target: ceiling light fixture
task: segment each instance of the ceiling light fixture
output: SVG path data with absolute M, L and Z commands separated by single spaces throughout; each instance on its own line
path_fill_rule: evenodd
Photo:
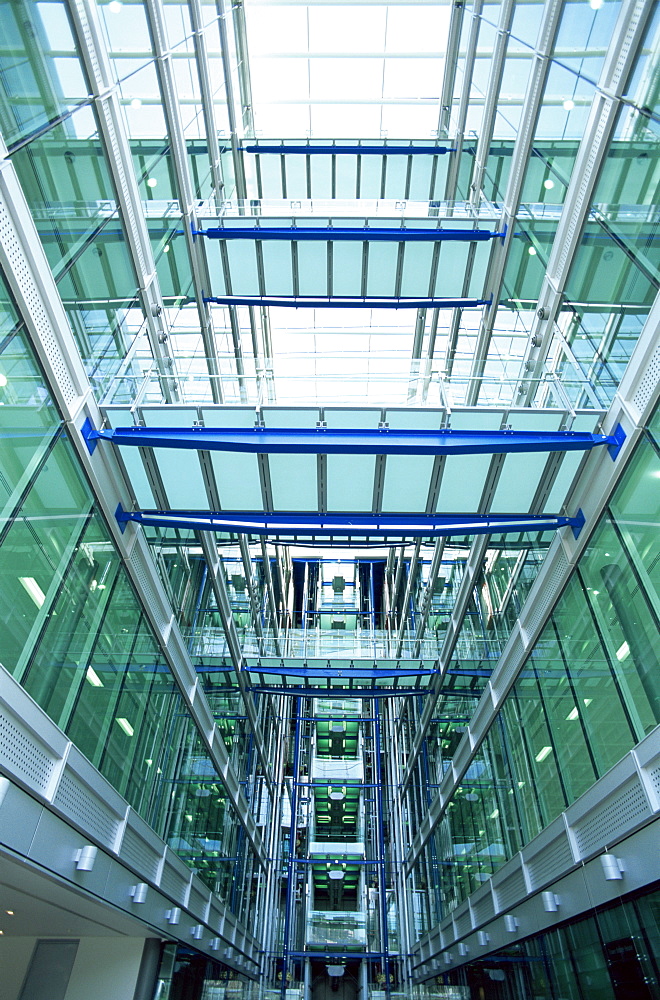
M 29 595 L 37 606 L 40 609 L 46 600 L 45 594 L 33 577 L 18 577 L 19 581 Z
M 116 718 L 116 722 L 125 733 L 131 738 L 134 734 L 134 729 L 126 718 Z

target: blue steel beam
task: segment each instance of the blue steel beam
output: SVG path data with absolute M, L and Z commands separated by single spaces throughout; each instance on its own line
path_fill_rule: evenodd
M 340 688 L 336 687 L 314 688 L 298 688 L 256 685 L 249 689 L 257 694 L 274 694 L 289 698 L 321 698 L 345 696 L 362 700 L 368 698 L 408 698 L 414 694 L 425 694 L 425 688 Z
M 581 509 L 575 517 L 540 515 L 450 516 L 412 516 L 356 514 L 276 514 L 262 513 L 249 515 L 229 512 L 192 511 L 125 511 L 120 503 L 114 514 L 122 530 L 128 520 L 147 526 L 270 536 L 340 536 L 345 537 L 362 536 L 422 538 L 461 535 L 517 533 L 528 531 L 551 531 L 568 526 L 572 527 L 577 538 L 585 520 Z
M 571 431 L 544 432 L 509 430 L 482 431 L 445 429 L 427 430 L 310 428 L 216 428 L 198 427 L 186 428 L 130 426 L 98 431 L 87 421 L 82 432 L 92 453 L 97 440 L 107 440 L 116 445 L 189 450 L 235 452 L 258 454 L 433 455 L 461 455 L 585 451 L 600 445 L 612 446 L 617 443 L 615 436 Z
M 328 686 L 324 688 L 301 687 L 297 688 L 281 686 L 260 686 L 251 686 L 250 690 L 256 693 L 264 693 L 292 697 L 316 697 L 325 698 L 339 694 L 362 699 L 419 696 L 425 695 L 429 689 L 425 688 L 388 688 L 384 687 L 358 688 L 341 688 L 334 686 Z M 460 693 L 462 697 L 471 697 L 477 699 L 482 697 L 483 691 L 474 692 L 466 691 Z M 234 693 L 236 689 L 231 689 L 230 693 Z M 447 694 L 459 694 L 451 691 Z
M 412 298 L 390 297 L 366 297 L 295 296 L 229 296 L 208 296 L 203 301 L 223 305 L 246 305 L 270 307 L 301 308 L 367 308 L 371 309 L 428 308 L 448 309 L 453 308 L 475 308 L 492 304 L 492 299 L 462 298 Z
M 210 239 L 227 240 L 291 241 L 300 242 L 315 241 L 332 242 L 483 242 L 498 238 L 504 239 L 506 232 L 472 229 L 413 228 L 383 227 L 312 227 L 224 226 L 192 231 L 194 236 L 204 236 Z
M 316 146 L 306 145 L 263 145 L 253 144 L 240 147 L 242 151 L 255 154 L 267 153 L 272 154 L 295 154 L 316 155 L 321 154 L 344 155 L 442 155 L 456 151 L 453 147 L 439 146 L 395 146 L 391 145 L 371 146 L 341 145 L 320 145 Z
M 363 679 L 379 679 L 388 678 L 436 676 L 440 671 L 431 669 L 387 669 L 356 667 L 337 668 L 289 667 L 269 667 L 252 666 L 243 668 L 251 673 L 272 675 L 293 676 L 301 678 L 320 679 L 330 678 Z

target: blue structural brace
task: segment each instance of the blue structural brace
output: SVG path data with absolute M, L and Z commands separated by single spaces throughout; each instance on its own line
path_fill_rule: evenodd
M 228 512 L 196 511 L 125 511 L 120 503 L 114 514 L 122 530 L 128 520 L 147 526 L 268 536 L 379 537 L 398 537 L 415 538 L 550 531 L 569 526 L 577 537 L 586 520 L 580 509 L 575 517 L 542 515 L 442 516 L 412 516 L 361 514 L 275 514 L 265 513 L 247 514 Z
M 95 430 L 88 421 L 81 431 L 92 453 L 97 439 L 107 440 L 116 445 L 191 450 L 237 452 L 260 454 L 293 454 L 448 455 L 500 454 L 588 450 L 596 446 L 621 447 L 618 436 L 568 431 L 545 432 L 508 430 L 485 431 L 444 429 L 435 430 L 363 429 L 338 429 L 325 427 L 303 428 L 209 428 L 205 427 L 177 428 L 130 426 L 101 431 Z
M 453 147 L 437 146 L 406 146 L 384 145 L 377 146 L 335 145 L 292 145 L 288 144 L 270 145 L 251 144 L 240 147 L 241 151 L 256 154 L 295 154 L 316 155 L 320 154 L 345 155 L 443 155 L 457 150 Z
M 193 231 L 193 235 L 219 240 L 247 240 L 308 242 L 306 241 L 339 242 L 483 242 L 493 239 L 505 237 L 506 232 L 472 229 L 413 228 L 343 227 L 293 227 L 237 226 L 232 225 Z
M 252 692 L 271 694 L 290 697 L 312 697 L 327 698 L 330 691 L 332 697 L 336 697 L 338 692 L 353 692 L 352 697 L 364 699 L 423 696 L 428 692 L 429 688 L 388 688 L 380 686 L 376 687 L 337 687 L 333 685 L 322 688 L 281 686 L 272 686 L 256 685 L 249 688 Z M 482 697 L 483 691 L 453 691 L 442 692 L 446 694 L 478 699 Z M 234 693 L 236 689 L 228 689 L 228 693 Z
M 325 296 L 253 296 L 226 295 L 204 297 L 204 302 L 232 306 L 246 305 L 285 308 L 365 308 L 372 309 L 429 308 L 447 309 L 454 308 L 475 308 L 485 305 L 492 306 L 492 297 L 488 299 L 466 298 L 428 298 Z
M 435 669 L 395 668 L 340 667 L 290 667 L 286 666 L 274 667 L 250 666 L 243 668 L 251 674 L 278 675 L 288 676 L 306 679 L 344 678 L 348 680 L 355 679 L 377 679 L 407 677 L 426 677 L 438 675 L 439 670 Z

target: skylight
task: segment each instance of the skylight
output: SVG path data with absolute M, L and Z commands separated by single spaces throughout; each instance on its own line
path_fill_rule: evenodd
M 262 3 L 258 0 L 248 0 L 246 8 L 255 129 L 256 135 L 273 138 L 307 137 L 356 139 L 368 137 L 417 138 L 437 135 L 438 112 L 450 11 L 449 5 L 343 5 Z

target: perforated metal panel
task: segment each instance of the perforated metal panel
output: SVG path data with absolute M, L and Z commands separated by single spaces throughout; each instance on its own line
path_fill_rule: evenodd
M 12 220 L 3 201 L 0 199 L 0 241 L 15 281 L 18 285 L 35 332 L 46 354 L 65 402 L 70 405 L 78 394 L 70 375 L 67 363 L 56 339 L 31 272 L 25 257 Z
M 7 771 L 33 789 L 45 795 L 52 775 L 56 762 L 46 749 L 15 723 L 3 712 L 0 716 L 0 759 Z
M 641 820 L 651 814 L 646 796 L 640 780 L 636 777 L 616 793 L 606 799 L 600 807 L 593 810 L 574 824 L 573 829 L 580 857 L 585 857 L 607 845 L 612 843 L 624 833 L 631 829 Z
M 542 628 L 557 598 L 558 592 L 562 585 L 569 568 L 567 558 L 561 549 L 557 549 L 553 554 L 553 566 L 544 577 L 544 586 L 535 593 L 533 602 L 527 602 L 531 612 L 521 619 L 521 624 L 528 636 L 532 637 Z
M 650 402 L 660 380 L 660 346 L 656 350 L 633 398 L 634 403 L 642 414 Z
M 112 850 L 115 848 L 121 822 L 120 818 L 113 814 L 103 802 L 95 797 L 85 785 L 69 773 L 65 772 L 60 780 L 53 804 L 102 844 Z
M 137 545 L 131 554 L 130 561 L 131 568 L 139 584 L 140 589 L 145 599 L 145 604 L 150 610 L 154 617 L 157 629 L 165 642 L 168 640 L 171 627 L 170 619 L 164 612 L 153 585 L 152 576 L 145 565 L 142 551 Z
M 660 764 L 647 771 L 651 781 L 654 789 L 660 799 Z

